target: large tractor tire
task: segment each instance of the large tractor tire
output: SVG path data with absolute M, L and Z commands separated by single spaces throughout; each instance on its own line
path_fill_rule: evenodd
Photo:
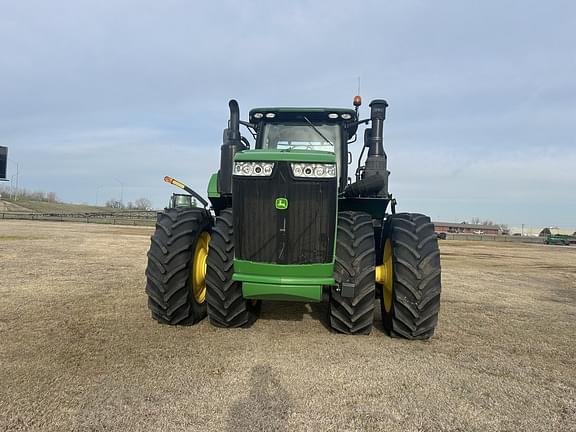
M 206 288 L 205 279 L 212 218 L 207 210 L 198 208 L 186 209 L 170 208 L 159 214 L 148 254 L 148 263 L 146 271 L 147 280 L 146 291 L 148 295 L 148 305 L 154 319 L 161 323 L 173 325 L 192 325 L 206 317 Z
M 330 327 L 337 332 L 348 334 L 368 334 L 372 331 L 374 316 L 375 286 L 374 268 L 375 262 L 375 251 L 374 230 L 371 217 L 367 213 L 347 211 L 338 213 L 335 268 L 337 286 L 331 289 L 329 311 Z
M 421 214 L 400 213 L 388 217 L 385 223 L 383 234 L 383 264 L 376 268 L 376 281 L 383 286 L 381 305 L 384 327 L 391 336 L 409 339 L 429 339 L 433 334 L 437 323 L 440 306 L 441 276 L 440 253 L 434 227 L 429 217 Z
M 234 328 L 250 326 L 255 320 L 259 303 L 243 298 L 241 282 L 231 280 L 235 270 L 233 266 L 234 254 L 234 239 L 232 211 L 228 209 L 222 211 L 216 219 L 213 230 L 207 264 L 208 265 L 206 278 L 207 288 L 208 316 L 212 325 L 219 327 Z

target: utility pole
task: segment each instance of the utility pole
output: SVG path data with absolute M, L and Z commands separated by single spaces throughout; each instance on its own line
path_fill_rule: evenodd
M 96 187 L 96 200 L 95 205 L 98 206 L 99 191 L 103 186 L 100 185 Z
M 120 192 L 120 202 L 122 209 L 123 207 L 123 195 L 124 183 L 118 179 L 114 179 L 120 184 L 121 191 Z
M 19 192 L 19 185 L 20 187 L 19 178 L 19 167 L 20 163 L 17 161 L 13 159 L 9 158 L 7 158 L 7 160 L 12 162 L 12 163 L 16 164 L 16 175 L 15 173 L 16 178 L 16 182 L 15 191 L 13 199 L 16 200 L 17 200 Z
M 16 173 L 16 199 L 18 198 L 19 190 L 19 162 L 16 162 L 16 168 L 17 166 Z

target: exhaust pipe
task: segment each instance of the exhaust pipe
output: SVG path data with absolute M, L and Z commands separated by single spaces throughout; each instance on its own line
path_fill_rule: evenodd
M 241 139 L 240 128 L 240 119 L 239 106 L 237 101 L 233 99 L 229 101 L 230 117 L 228 123 L 228 128 L 224 129 L 223 136 L 223 143 L 221 147 L 221 155 L 220 168 L 218 178 L 218 192 L 222 195 L 230 195 L 232 192 L 232 177 L 234 158 L 235 154 L 246 149 Z
M 228 139 L 231 141 L 236 141 L 240 142 L 240 119 L 239 106 L 236 100 L 233 99 L 229 101 L 230 118 L 228 124 Z
M 384 100 L 374 100 L 370 103 L 371 113 L 371 128 L 367 129 L 364 137 L 365 141 L 365 147 L 368 147 L 368 153 L 363 174 L 363 180 L 367 180 L 370 177 L 380 177 L 380 179 L 365 183 L 361 179 L 359 183 L 363 183 L 362 187 L 353 188 L 352 191 L 370 195 L 376 197 L 383 198 L 388 196 L 388 180 L 389 172 L 387 169 L 387 157 L 384 150 L 383 139 L 383 127 L 388 103 Z

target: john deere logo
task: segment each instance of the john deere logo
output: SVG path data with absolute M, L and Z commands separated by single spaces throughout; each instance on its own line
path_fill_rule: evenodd
M 288 208 L 288 202 L 287 198 L 283 198 L 283 197 L 281 198 L 277 198 L 275 202 L 275 205 L 276 209 L 280 210 L 284 210 Z

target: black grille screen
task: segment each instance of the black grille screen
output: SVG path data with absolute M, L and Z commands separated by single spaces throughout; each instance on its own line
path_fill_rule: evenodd
M 336 179 L 293 179 L 288 162 L 278 162 L 271 177 L 249 177 L 233 176 L 233 205 L 236 257 L 240 259 L 258 262 L 285 264 L 306 264 L 331 262 L 333 253 L 336 211 Z M 288 198 L 288 209 L 278 211 L 275 204 L 277 198 Z

